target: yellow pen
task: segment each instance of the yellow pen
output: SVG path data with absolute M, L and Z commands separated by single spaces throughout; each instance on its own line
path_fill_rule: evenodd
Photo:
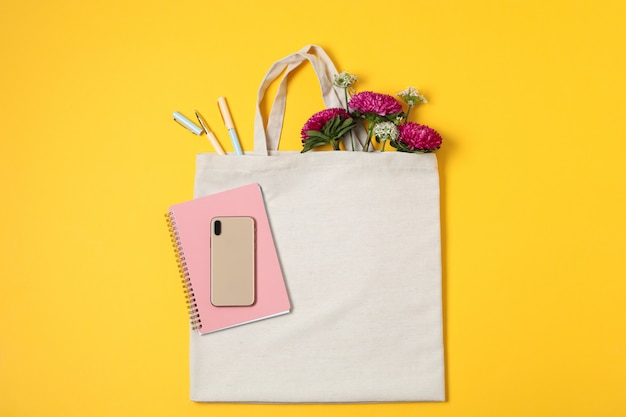
M 226 129 L 227 129 L 232 143 L 236 154 L 239 155 L 243 155 L 243 151 L 242 151 L 238 136 L 236 131 L 229 111 L 228 106 L 224 97 L 218 97 L 218 106 L 220 110 Z
M 194 111 L 199 122 L 203 129 L 206 134 L 207 138 L 212 145 L 216 152 L 220 155 L 226 155 L 225 151 L 224 151 L 219 142 L 211 130 L 209 129 L 208 124 L 198 111 L 194 110 Z

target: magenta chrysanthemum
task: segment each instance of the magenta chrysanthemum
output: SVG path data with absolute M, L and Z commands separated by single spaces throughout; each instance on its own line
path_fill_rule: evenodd
M 373 113 L 381 116 L 385 116 L 400 112 L 402 111 L 402 106 L 393 96 L 369 91 L 365 91 L 356 94 L 350 99 L 349 108 L 361 114 Z
M 412 122 L 408 122 L 398 127 L 400 134 L 398 141 L 406 144 L 410 150 L 431 151 L 438 149 L 441 145 L 442 141 L 440 134 L 433 129 L 427 126 Z
M 345 109 L 339 108 L 329 108 L 316 113 L 308 119 L 308 120 L 304 125 L 301 131 L 301 137 L 303 141 L 308 139 L 309 135 L 305 132 L 310 131 L 321 131 L 324 126 L 332 119 L 337 116 L 341 116 L 341 120 L 345 120 L 351 117 Z

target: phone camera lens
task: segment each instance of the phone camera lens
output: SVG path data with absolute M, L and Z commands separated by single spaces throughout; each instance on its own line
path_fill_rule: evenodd
M 221 233 L 222 226 L 221 221 L 217 220 L 214 223 L 214 231 L 215 235 L 219 236 Z

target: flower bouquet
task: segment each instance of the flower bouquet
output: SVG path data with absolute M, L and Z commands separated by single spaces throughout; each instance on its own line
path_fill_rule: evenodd
M 334 76 L 333 85 L 344 89 L 347 104 L 346 108 L 329 108 L 316 113 L 308 119 L 300 131 L 303 146 L 302 153 L 323 145 L 331 145 L 334 150 L 341 150 L 340 144 L 346 138 L 346 150 L 349 142 L 352 151 L 356 150 L 355 138 L 352 131 L 357 125 L 357 121 L 363 123 L 367 133 L 366 144 L 359 143 L 365 153 L 373 149 L 372 140 L 382 144 L 381 151 L 385 152 L 385 145 L 389 142 L 390 146 L 401 152 L 420 153 L 434 152 L 440 148 L 442 139 L 438 132 L 428 126 L 409 121 L 409 116 L 412 108 L 421 103 L 427 103 L 427 99 L 411 86 L 396 95 L 408 106 L 405 113 L 402 104 L 394 96 L 368 91 L 356 93 L 351 88 L 357 80 L 356 76 L 344 71 Z

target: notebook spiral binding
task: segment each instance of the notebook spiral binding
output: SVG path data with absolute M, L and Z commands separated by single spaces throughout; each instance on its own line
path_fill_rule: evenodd
M 202 324 L 200 319 L 198 307 L 190 279 L 187 265 L 179 234 L 176 226 L 176 222 L 174 217 L 174 213 L 170 211 L 165 215 L 170 233 L 170 238 L 175 251 L 180 277 L 183 285 L 187 305 L 189 312 L 190 322 L 193 330 L 197 330 L 202 328 Z

